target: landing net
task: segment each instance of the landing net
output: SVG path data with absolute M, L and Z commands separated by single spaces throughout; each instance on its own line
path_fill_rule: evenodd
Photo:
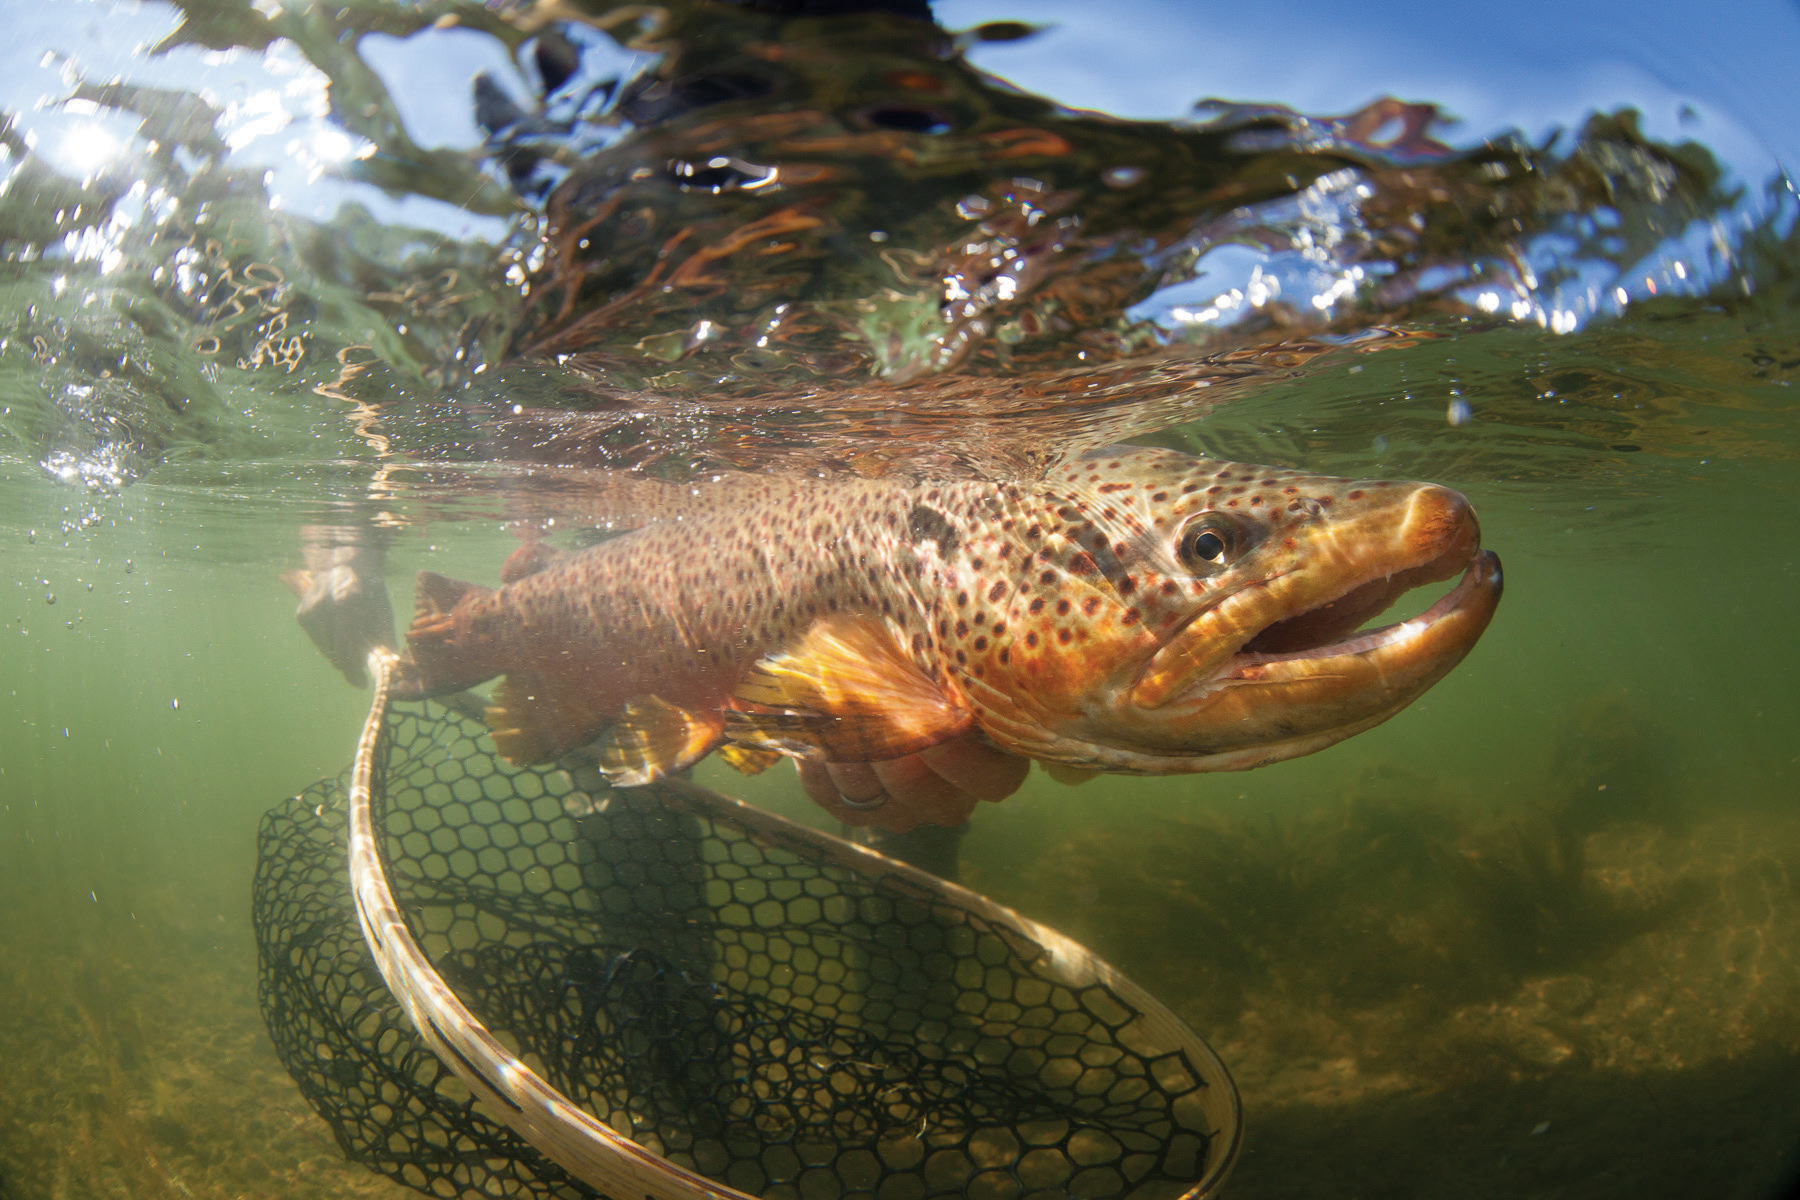
M 388 705 L 386 659 L 376 662 L 376 700 L 348 779 L 319 782 L 264 816 L 254 894 L 262 1009 L 281 1059 L 351 1159 L 438 1197 L 606 1197 L 610 1200 L 921 1200 L 948 1195 L 983 1200 L 1171 1200 L 1212 1195 L 1229 1169 L 1242 1133 L 1236 1090 L 1217 1056 L 1162 1005 L 1062 935 L 924 872 L 681 781 L 617 791 L 580 760 L 521 769 L 497 757 L 479 719 L 438 703 Z

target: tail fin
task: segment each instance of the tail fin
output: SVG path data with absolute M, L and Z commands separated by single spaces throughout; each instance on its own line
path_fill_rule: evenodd
M 394 681 L 398 698 L 418 698 L 463 690 L 501 673 L 502 668 L 494 659 L 495 646 L 471 643 L 458 612 L 468 604 L 489 596 L 493 590 L 422 570 L 416 580 L 414 620 L 407 632 L 408 651 L 399 665 Z

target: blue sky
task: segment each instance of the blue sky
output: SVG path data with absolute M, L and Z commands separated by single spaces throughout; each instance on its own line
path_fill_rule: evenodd
M 1711 5 L 1654 0 L 1514 0 L 1474 4 L 1465 0 L 1395 0 L 1356 4 L 1327 0 L 935 0 L 939 20 L 954 29 L 992 20 L 1024 18 L 1054 27 L 1027 42 L 979 46 L 971 55 L 983 68 L 1068 104 L 1131 116 L 1175 118 L 1201 97 L 1280 102 L 1310 113 L 1345 113 L 1381 95 L 1436 102 L 1464 120 L 1459 135 L 1470 140 L 1515 126 L 1534 136 L 1551 127 L 1578 124 L 1588 112 L 1632 103 L 1643 111 L 1648 131 L 1662 138 L 1698 137 L 1751 181 L 1763 182 L 1780 162 L 1800 169 L 1800 4 L 1793 0 L 1737 0 Z M 1678 120 L 1683 104 L 1699 119 Z

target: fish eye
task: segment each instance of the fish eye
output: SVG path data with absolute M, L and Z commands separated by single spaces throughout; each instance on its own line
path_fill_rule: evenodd
M 1239 551 L 1239 532 L 1232 523 L 1215 517 L 1203 517 L 1189 525 L 1184 531 L 1177 546 L 1177 555 L 1182 564 L 1190 569 L 1199 570 L 1224 566 Z

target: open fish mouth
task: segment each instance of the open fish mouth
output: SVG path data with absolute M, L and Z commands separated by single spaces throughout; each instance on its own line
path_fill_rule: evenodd
M 1481 550 L 1473 538 L 1465 536 L 1425 563 L 1348 587 L 1343 593 L 1292 616 L 1276 620 L 1245 642 L 1231 661 L 1236 665 L 1362 653 L 1417 637 L 1439 622 L 1453 619 L 1482 604 L 1488 590 L 1500 587 L 1501 577 L 1498 555 Z M 1420 615 L 1376 629 L 1366 629 L 1367 624 L 1417 590 L 1458 576 L 1462 576 L 1456 586 Z
M 1490 550 L 1478 550 L 1462 564 L 1447 561 L 1448 555 L 1426 566 L 1355 587 L 1338 599 L 1275 622 L 1251 639 L 1227 661 L 1221 677 L 1237 677 L 1247 669 L 1271 664 L 1403 652 L 1414 646 L 1422 650 L 1444 640 L 1439 636 L 1457 625 L 1471 642 L 1487 625 L 1504 584 L 1499 556 Z M 1449 578 L 1460 564 L 1463 568 L 1457 585 L 1417 616 L 1367 631 L 1362 627 L 1415 589 Z

